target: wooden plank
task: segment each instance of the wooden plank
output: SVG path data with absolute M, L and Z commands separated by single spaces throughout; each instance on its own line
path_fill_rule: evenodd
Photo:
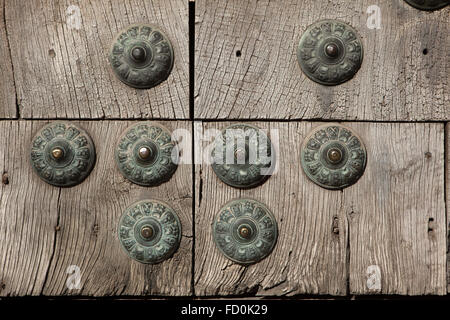
M 424 124 L 346 123 L 362 137 L 368 152 L 368 163 L 364 175 L 356 184 L 341 191 L 330 191 L 319 187 L 308 180 L 302 171 L 300 163 L 300 146 L 306 134 L 320 123 L 288 122 L 279 123 L 267 122 L 257 122 L 258 127 L 279 130 L 280 143 L 278 172 L 259 188 L 248 190 L 239 190 L 226 186 L 217 178 L 209 165 L 196 164 L 196 192 L 195 291 L 197 295 L 258 295 L 331 294 L 335 295 L 376 293 L 412 295 L 431 294 L 446 294 L 446 238 L 444 197 L 443 146 L 443 124 Z M 218 251 L 212 241 L 211 224 L 217 212 L 227 201 L 241 197 L 251 197 L 266 203 L 275 215 L 279 224 L 279 240 L 272 254 L 260 263 L 246 268 L 229 261 Z M 377 266 L 381 273 L 380 291 L 371 282 L 369 290 L 367 270 L 370 266 L 370 281 Z M 204 123 L 202 129 L 197 129 L 199 138 L 210 128 L 222 129 L 228 124 L 222 123 Z M 339 234 L 333 233 L 333 219 L 337 217 Z M 348 279 L 350 292 L 346 292 Z
M 124 179 L 116 167 L 113 155 L 118 136 L 133 122 L 116 121 L 78 123 L 89 132 L 96 146 L 97 162 L 91 174 L 83 183 L 72 188 L 57 188 L 49 186 L 32 173 L 28 158 L 29 144 L 33 135 L 45 123 L 41 121 L 21 121 L 17 122 L 0 122 L 2 145 L 2 151 L 13 150 L 13 155 L 6 154 L 0 163 L 2 169 L 8 171 L 10 184 L 2 186 L 0 220 L 0 229 L 3 239 L 0 245 L 0 281 L 4 284 L 0 296 L 45 295 L 53 296 L 66 295 L 100 296 L 121 295 L 153 295 L 182 296 L 191 294 L 192 268 L 192 165 L 180 165 L 170 181 L 158 187 L 152 188 L 139 187 Z M 143 198 L 157 198 L 170 204 L 179 215 L 183 228 L 181 246 L 172 258 L 157 265 L 144 265 L 130 259 L 120 247 L 117 237 L 117 224 L 124 209 L 132 203 Z M 69 290 L 67 283 L 73 283 L 74 270 L 69 266 L 79 266 L 81 277 L 81 289 Z M 162 122 L 168 129 L 185 128 L 190 130 L 190 122 Z M 15 151 L 15 146 L 19 146 L 19 150 Z
M 351 125 L 365 142 L 368 154 L 368 164 L 363 176 L 354 188 L 345 189 L 343 204 L 349 220 L 350 274 L 350 294 L 387 294 L 416 295 L 433 294 L 442 295 L 446 293 L 446 224 L 444 191 L 444 124 L 381 124 L 356 123 Z
M 189 117 L 188 34 L 188 2 L 183 0 L 147 0 L 143 1 L 131 0 L 92 0 L 62 1 L 42 0 L 22 1 L 6 0 L 6 24 L 8 28 L 21 115 L 25 118 L 122 118 L 185 119 Z M 112 40 L 119 31 L 133 23 L 149 23 L 159 26 L 169 37 L 174 48 L 175 62 L 172 72 L 168 79 L 157 87 L 147 90 L 136 90 L 120 82 L 113 73 L 108 61 L 109 50 Z
M 5 23 L 5 0 L 0 0 L 0 73 L 2 76 L 2 80 L 0 83 L 0 118 L 17 118 L 16 105 L 16 96 L 12 66 L 7 31 Z
M 273 141 L 276 145 L 275 134 L 279 134 L 280 142 L 277 160 L 279 164 L 278 172 L 269 178 L 262 186 L 248 190 L 240 190 L 227 186 L 218 179 L 210 165 L 199 163 L 204 155 L 196 154 L 195 231 L 195 293 L 199 296 L 223 295 L 288 296 L 300 294 L 322 294 L 343 295 L 347 293 L 347 236 L 346 218 L 342 208 L 342 192 L 330 192 L 316 186 L 302 175 L 300 164 L 300 149 L 301 141 L 314 125 L 307 123 L 265 123 L 254 123 L 262 129 L 268 129 Z M 273 213 L 278 223 L 279 237 L 273 252 L 264 260 L 247 268 L 232 262 L 223 256 L 216 247 L 212 239 L 211 226 L 217 213 L 224 204 L 234 198 L 249 197 L 265 203 Z M 195 132 L 197 138 L 196 144 L 206 146 L 212 142 L 205 138 L 214 129 L 224 129 L 228 123 L 205 123 L 197 122 Z M 333 224 L 336 217 L 339 228 L 339 234 L 333 233 Z M 204 136 L 205 140 L 201 142 L 197 139 Z
M 450 64 L 447 53 L 450 48 L 450 8 L 432 12 L 417 11 L 402 0 L 380 0 L 375 3 L 371 0 L 351 1 L 342 0 L 332 1 L 305 0 L 301 1 L 284 0 L 280 1 L 259 0 L 196 0 L 196 32 L 195 115 L 197 119 L 316 119 L 400 121 L 409 120 L 450 120 L 450 98 L 449 94 Z M 297 63 L 296 52 L 299 39 L 307 27 L 317 21 L 325 18 L 342 20 L 357 29 L 362 38 L 365 54 L 361 69 L 351 81 L 335 87 L 325 87 L 311 81 L 301 71 Z M 373 14 L 366 11 L 375 4 L 381 9 L 381 29 L 368 29 L 367 24 Z
M 54 237 L 57 220 L 57 207 L 60 190 L 44 183 L 33 173 L 29 161 L 29 142 L 34 132 L 39 128 L 39 124 L 30 122 L 0 121 L 0 171 L 3 175 L 0 187 L 0 256 L 0 296 L 11 296 L 40 295 L 45 281 L 53 250 Z

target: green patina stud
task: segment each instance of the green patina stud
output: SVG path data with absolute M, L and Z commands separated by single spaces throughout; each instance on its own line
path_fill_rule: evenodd
M 272 174 L 275 160 L 275 157 L 271 142 L 265 133 L 258 128 L 247 124 L 235 124 L 226 128 L 216 137 L 211 155 L 212 159 L 212 168 L 221 181 L 231 186 L 238 188 L 249 188 L 254 187 L 262 183 Z
M 172 256 L 179 246 L 181 238 L 181 223 L 175 211 L 166 204 L 157 200 L 143 200 L 135 203 L 128 207 L 123 214 L 120 220 L 118 230 L 118 236 L 122 247 L 131 258 L 141 263 L 154 264 L 160 263 Z
M 171 133 L 165 128 L 158 124 L 150 122 L 140 122 L 128 128 L 121 137 L 117 146 L 115 154 L 116 163 L 123 176 L 136 184 L 144 186 L 155 186 L 168 181 L 176 170 L 178 161 L 178 149 L 171 137 Z
M 450 0 L 405 0 L 408 4 L 418 9 L 423 10 L 429 11 L 441 9 L 450 4 Z
M 121 81 L 132 87 L 142 89 L 147 89 L 156 86 L 167 79 L 173 67 L 174 59 L 174 53 L 171 43 L 162 31 L 152 25 L 142 24 L 130 25 L 127 29 L 121 31 L 114 40 L 110 50 L 109 59 L 114 72 Z
M 350 129 L 338 124 L 327 124 L 316 128 L 305 138 L 301 152 L 301 164 L 306 175 L 315 183 L 322 187 L 329 189 L 341 189 L 349 186 L 353 184 L 361 177 L 364 172 L 367 160 L 366 150 L 361 139 Z
M 270 210 L 263 204 L 255 200 L 249 199 L 237 199 L 226 204 L 220 211 L 213 225 L 212 229 L 214 241 L 219 250 L 229 259 L 240 264 L 245 265 L 255 263 L 260 261 L 270 254 L 276 244 L 278 233 L 276 220 Z
M 299 42 L 297 53 L 298 62 L 302 70 L 311 80 L 324 85 L 337 85 L 345 82 L 351 79 L 357 72 L 360 68 L 363 58 L 363 46 L 357 31 L 345 23 L 334 20 L 323 20 L 313 24 L 306 29 Z
M 58 121 L 49 124 L 43 127 L 36 135 L 33 139 L 31 146 L 31 162 L 32 166 L 41 179 L 52 185 L 60 187 L 68 187 L 76 185 L 82 182 L 90 173 L 95 163 L 95 147 L 89 135 L 82 129 L 71 123 Z

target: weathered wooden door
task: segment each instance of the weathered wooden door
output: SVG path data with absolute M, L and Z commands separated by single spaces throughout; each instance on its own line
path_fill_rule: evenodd
M 121 1 L 117 0 L 71 1 L 32 0 L 28 1 L 0 0 L 0 154 L 1 183 L 0 188 L 0 296 L 222 296 L 364 295 L 368 294 L 447 295 L 447 250 L 449 189 L 450 109 L 450 8 L 423 12 L 400 0 L 359 1 L 225 0 L 195 0 L 195 21 L 188 18 L 194 7 L 185 0 Z M 276 151 L 276 172 L 259 187 L 241 190 L 223 183 L 206 160 L 213 133 L 239 121 L 267 130 Z M 149 120 L 158 122 L 172 131 L 185 132 L 178 140 L 184 160 L 169 181 L 156 187 L 141 187 L 124 178 L 115 164 L 114 154 L 120 135 L 132 124 Z M 66 189 L 47 184 L 34 173 L 29 159 L 33 137 L 45 124 L 58 120 L 77 124 L 90 134 L 96 149 L 96 163 L 86 181 Z M 367 160 L 365 171 L 356 183 L 339 191 L 322 188 L 307 178 L 301 166 L 302 143 L 315 126 L 337 122 L 355 131 L 366 146 Z M 337 19 L 355 28 L 364 48 L 362 65 L 351 80 L 337 86 L 323 86 L 306 77 L 298 63 L 297 50 L 300 39 L 310 25 L 324 19 Z M 252 198 L 265 204 L 272 212 L 278 224 L 278 240 L 271 254 L 261 261 L 245 267 L 226 258 L 214 244 L 211 225 L 223 205 L 236 198 Z M 107 57 L 116 33 L 136 22 L 157 25 L 170 38 L 174 51 L 174 66 L 168 78 L 158 86 L 145 90 L 131 88 L 116 78 Z M 182 227 L 180 247 L 172 257 L 156 265 L 141 264 L 128 257 L 120 247 L 117 229 L 122 212 L 132 203 L 145 198 L 164 200 L 178 213 Z

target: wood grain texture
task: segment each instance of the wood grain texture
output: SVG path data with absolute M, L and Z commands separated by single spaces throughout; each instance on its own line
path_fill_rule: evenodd
M 12 66 L 8 40 L 5 22 L 5 0 L 0 0 L 0 70 L 2 77 L 0 84 L 0 118 L 17 118 L 16 105 L 16 96 Z
M 157 0 L 151 1 L 123 0 L 86 0 L 68 1 L 34 0 L 28 1 L 6 0 L 6 22 L 11 48 L 20 111 L 23 118 L 110 118 L 130 118 L 185 119 L 189 118 L 188 33 L 188 3 L 184 0 Z M 172 72 L 168 79 L 157 87 L 147 90 L 137 90 L 122 83 L 113 73 L 108 60 L 109 49 L 113 39 L 118 32 L 132 23 L 150 23 L 158 26 L 167 34 L 174 48 L 175 62 Z
M 448 54 L 450 47 L 450 7 L 434 12 L 418 11 L 401 0 L 382 0 L 375 3 L 371 0 L 349 1 L 284 0 L 280 1 L 259 0 L 196 0 L 196 30 L 195 115 L 197 119 L 315 119 L 403 121 L 408 120 L 450 120 L 450 62 Z M 296 51 L 299 40 L 306 28 L 313 23 L 323 19 L 338 19 L 352 25 L 361 35 L 365 53 L 362 67 L 351 81 L 335 87 L 322 86 L 308 79 L 302 72 L 297 62 Z M 366 9 L 375 4 L 381 9 L 381 29 L 369 29 L 366 24 L 369 16 Z M 427 48 L 427 54 L 422 53 Z
M 346 219 L 342 208 L 342 192 L 329 192 L 316 186 L 304 177 L 300 169 L 300 143 L 314 125 L 303 123 L 253 123 L 261 128 L 268 129 L 273 143 L 277 145 L 275 135 L 277 129 L 281 144 L 277 152 L 278 172 L 267 180 L 262 186 L 248 190 L 241 190 L 230 187 L 221 182 L 214 173 L 210 165 L 205 164 L 196 166 L 196 193 L 195 228 L 196 232 L 195 251 L 195 293 L 200 296 L 221 295 L 253 295 L 260 296 L 273 295 L 322 294 L 345 295 L 347 291 L 347 242 Z M 278 223 L 279 237 L 273 252 L 264 260 L 247 268 L 232 262 L 224 257 L 215 246 L 212 237 L 211 226 L 217 213 L 223 205 L 234 198 L 249 197 L 262 202 L 272 211 Z M 223 130 L 228 123 L 204 123 L 203 133 L 208 134 L 213 129 Z M 333 233 L 334 217 L 338 217 L 339 235 Z M 203 136 L 200 121 L 196 126 L 195 135 Z M 196 153 L 196 162 L 210 153 L 200 155 Z M 205 139 L 203 146 L 211 144 Z
M 195 291 L 197 295 L 271 295 L 326 294 L 336 295 L 373 293 L 367 289 L 366 269 L 371 265 L 378 265 L 382 274 L 381 290 L 375 293 L 415 295 L 426 294 L 445 294 L 446 246 L 443 176 L 443 124 L 414 124 L 348 123 L 362 138 L 368 151 L 368 164 L 364 175 L 356 184 L 341 191 L 328 191 L 314 184 L 303 173 L 300 163 L 300 146 L 304 138 L 317 123 L 292 122 L 274 123 L 253 123 L 262 128 L 278 129 L 280 140 L 278 155 L 279 167 L 276 174 L 260 187 L 249 190 L 239 190 L 227 186 L 218 179 L 209 165 L 196 164 L 196 177 L 195 222 L 196 226 L 195 257 Z M 272 210 L 278 222 L 279 238 L 274 251 L 264 261 L 248 267 L 240 266 L 226 259 L 215 246 L 212 240 L 211 225 L 217 212 L 229 199 L 249 197 L 262 201 Z M 206 132 L 211 128 L 224 129 L 228 123 L 204 123 L 203 128 L 195 131 Z M 333 221 L 337 218 L 338 234 L 333 233 Z M 429 225 L 429 218 L 435 219 Z
M 58 213 L 58 201 L 60 190 L 42 182 L 32 171 L 29 161 L 29 143 L 34 132 L 39 128 L 39 124 L 30 122 L 0 121 L 0 171 L 3 175 L 2 183 L 0 189 L 0 296 L 8 296 L 41 295 L 53 251 L 55 229 Z
M 2 169 L 8 171 L 10 184 L 2 186 L 0 209 L 1 232 L 0 253 L 1 260 L 0 277 L 1 285 L 0 296 L 44 295 L 48 296 L 71 295 L 94 296 L 129 295 L 146 295 L 181 296 L 190 295 L 192 291 L 192 166 L 180 165 L 170 181 L 160 186 L 152 188 L 139 187 L 126 180 L 116 167 L 113 155 L 118 136 L 133 122 L 118 121 L 84 122 L 79 123 L 91 136 L 96 147 L 97 155 L 96 165 L 90 175 L 83 183 L 72 188 L 58 188 L 49 186 L 33 173 L 28 159 L 30 143 L 33 135 L 44 125 L 43 121 L 21 121 L 17 122 L 0 122 L 2 145 L 2 152 L 5 156 L 0 161 Z M 146 198 L 154 198 L 165 201 L 177 212 L 182 224 L 182 240 L 179 248 L 172 258 L 157 265 L 144 265 L 130 259 L 120 247 L 117 237 L 117 226 L 122 213 L 131 203 Z M 81 273 L 81 289 L 69 290 L 66 283 L 73 272 L 67 272 L 70 265 L 79 266 Z M 178 128 L 190 128 L 190 122 L 160 122 L 171 130 Z M 9 156 L 4 150 L 13 150 Z
M 369 159 L 364 175 L 355 188 L 344 189 L 344 208 L 349 218 L 350 278 L 350 294 L 391 294 L 412 295 L 435 294 L 441 295 L 446 293 L 446 222 L 444 192 L 444 124 L 351 124 L 365 142 Z M 381 288 L 377 289 L 369 284 L 367 270 L 369 266 L 378 266 L 381 272 Z

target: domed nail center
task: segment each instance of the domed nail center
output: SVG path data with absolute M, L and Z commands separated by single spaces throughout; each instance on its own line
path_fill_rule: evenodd
M 62 149 L 57 147 L 58 148 L 54 148 L 51 152 L 52 156 L 55 160 L 59 160 L 59 159 L 63 158 L 64 154 L 64 151 Z
M 238 146 L 236 150 L 235 151 L 235 157 L 236 163 L 241 164 L 250 162 L 249 161 L 249 148 L 247 144 L 244 145 L 246 146 Z
M 149 226 L 144 226 L 141 230 L 141 236 L 147 240 L 152 238 L 154 233 L 153 228 Z
M 140 159 L 145 160 L 149 160 L 152 156 L 153 152 L 152 151 L 149 147 L 145 146 L 140 148 L 139 149 L 138 154 Z
M 328 56 L 332 58 L 336 58 L 339 54 L 339 49 L 337 45 L 333 43 L 329 43 L 331 44 L 327 44 L 325 48 L 325 52 L 327 55 Z
M 138 62 L 142 62 L 145 60 L 146 56 L 146 52 L 144 48 L 140 47 L 135 47 L 134 49 L 133 47 L 131 54 L 133 59 Z
M 328 160 L 333 163 L 337 163 L 341 161 L 342 159 L 342 154 L 340 150 L 338 149 L 330 149 L 327 154 Z
M 240 236 L 245 239 L 249 239 L 251 236 L 251 231 L 248 227 L 244 226 L 240 228 L 239 231 Z
M 246 156 L 246 152 L 245 149 L 241 148 L 240 148 L 235 151 L 235 158 L 239 161 L 245 161 Z

